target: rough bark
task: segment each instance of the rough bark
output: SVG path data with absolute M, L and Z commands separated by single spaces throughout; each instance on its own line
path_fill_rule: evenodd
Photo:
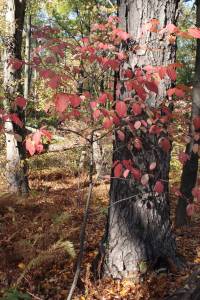
M 20 82 L 21 78 L 21 70 L 15 70 L 10 63 L 10 59 L 15 58 L 21 60 L 22 35 L 24 20 L 26 1 L 12 0 L 7 1 L 6 17 L 7 35 L 5 39 L 4 68 L 4 95 L 5 93 L 4 109 L 9 113 L 17 113 L 20 119 L 24 122 L 24 111 L 19 109 L 14 109 L 12 104 L 15 97 L 23 94 L 22 87 Z M 6 148 L 7 152 L 7 158 L 6 173 L 9 186 L 9 191 L 13 193 L 20 193 L 24 194 L 28 193 L 28 183 L 26 171 L 25 154 L 23 143 L 25 133 L 24 128 L 21 128 L 15 124 L 9 119 L 5 123 Z M 21 137 L 21 141 L 16 138 L 16 134 Z
M 169 160 L 169 153 L 165 153 L 158 145 L 158 140 L 156 136 L 142 133 L 143 148 L 140 152 L 135 149 L 127 146 L 132 138 L 132 134 L 127 127 L 125 141 L 120 141 L 117 136 L 114 143 L 114 148 L 113 161 L 129 160 L 134 161 L 134 166 L 139 168 L 144 173 L 149 173 L 148 165 L 152 162 L 157 162 L 157 167 L 147 185 L 143 186 L 129 175 L 126 179 L 118 178 L 111 179 L 110 198 L 110 203 L 107 236 L 104 245 L 106 248 L 105 252 L 104 273 L 115 278 L 122 278 L 132 276 L 136 271 L 140 270 L 140 266 L 146 263 L 155 266 L 159 259 L 165 260 L 166 264 L 174 263 L 178 265 L 179 261 L 176 252 L 176 245 L 171 230 L 169 211 L 168 186 Z M 129 53 L 129 65 L 133 70 L 137 67 L 148 65 L 166 65 L 175 61 L 175 46 L 168 45 L 163 37 L 156 43 L 155 33 L 148 33 L 145 38 L 141 38 L 140 31 L 143 24 L 154 18 L 160 21 L 161 27 L 169 23 L 175 23 L 178 3 L 180 1 L 170 0 L 137 0 L 133 1 L 119 0 L 119 15 L 123 23 L 122 27 L 132 36 L 137 44 L 150 47 L 138 51 Z M 157 179 L 164 181 L 164 192 L 160 194 L 153 192 L 153 188 Z M 166 85 L 170 83 L 163 81 L 159 87 L 159 93 L 158 97 L 162 99 L 166 94 Z M 155 106 L 156 100 L 155 95 L 152 94 L 146 102 L 151 106 Z M 127 94 L 121 88 L 121 101 Z M 154 48 L 154 51 L 149 51 L 150 48 Z
M 190 134 L 192 138 L 190 144 L 186 148 L 186 153 L 189 154 L 190 158 L 183 167 L 181 179 L 180 189 L 181 195 L 178 200 L 176 211 L 176 227 L 180 227 L 188 224 L 189 220 L 186 212 L 186 208 L 189 203 L 193 201 L 192 190 L 195 187 L 197 178 L 198 170 L 198 153 L 193 153 L 192 149 L 195 142 L 193 138 L 195 131 L 192 123 L 192 119 L 197 116 L 200 116 L 200 41 L 198 38 L 197 40 L 195 70 L 192 103 L 191 121 L 190 130 Z M 196 2 L 196 26 L 200 28 L 200 1 L 198 0 Z

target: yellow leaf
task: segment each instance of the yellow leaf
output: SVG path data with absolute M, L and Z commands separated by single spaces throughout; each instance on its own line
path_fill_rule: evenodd
M 19 263 L 18 266 L 20 269 L 24 270 L 26 267 L 27 266 L 23 263 Z

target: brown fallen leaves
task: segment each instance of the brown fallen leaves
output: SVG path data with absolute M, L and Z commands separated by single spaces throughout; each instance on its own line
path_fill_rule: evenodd
M 77 179 L 68 174 L 62 172 L 51 177 L 50 172 L 44 171 L 34 175 L 31 182 L 32 194 L 28 199 L 17 199 L 7 195 L 0 196 L 0 222 L 1 226 L 0 235 L 0 297 L 10 287 L 14 285 L 22 275 L 20 283 L 18 288 L 40 299 L 65 299 L 73 278 L 75 259 L 68 251 L 61 251 L 55 248 L 55 244 L 60 245 L 59 241 L 68 241 L 72 252 L 73 248 L 77 255 L 79 248 L 79 238 L 80 226 L 82 221 L 87 187 L 87 177 L 81 176 L 79 184 L 80 190 L 77 185 Z M 189 268 L 181 273 L 172 274 L 149 272 L 141 277 L 140 282 L 133 280 L 126 280 L 122 281 L 105 278 L 101 280 L 94 281 L 91 269 L 92 262 L 97 253 L 99 242 L 103 233 L 106 216 L 106 207 L 108 203 L 108 196 L 109 184 L 102 181 L 95 186 L 93 198 L 88 221 L 84 260 L 82 266 L 81 276 L 74 296 L 74 300 L 111 300 L 146 300 L 150 299 L 160 300 L 180 287 L 190 273 Z M 176 230 L 179 252 L 191 263 L 200 263 L 200 238 L 199 233 L 200 217 L 196 216 L 192 222 L 192 226 L 183 230 Z M 176 199 L 172 199 L 173 212 Z

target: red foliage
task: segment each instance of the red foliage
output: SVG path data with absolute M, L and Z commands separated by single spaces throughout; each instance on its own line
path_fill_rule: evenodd
M 154 188 L 154 192 L 161 193 L 164 191 L 164 186 L 162 182 L 158 180 L 155 184 Z

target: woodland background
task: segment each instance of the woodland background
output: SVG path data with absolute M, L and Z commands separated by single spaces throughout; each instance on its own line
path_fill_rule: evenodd
M 0 291 L 1 299 L 124 299 L 200 299 L 199 279 L 200 245 L 199 228 L 200 224 L 199 205 L 200 197 L 198 168 L 200 115 L 199 104 L 200 28 L 200 1 L 170 1 L 179 4 L 177 11 L 177 27 L 168 26 L 163 42 L 172 45 L 175 64 L 164 76 L 168 76 L 166 108 L 173 101 L 173 120 L 165 131 L 165 121 L 159 120 L 168 113 L 155 112 L 156 119 L 149 110 L 147 119 L 150 123 L 137 116 L 147 111 L 140 100 L 132 106 L 135 131 L 151 127 L 136 137 L 133 143 L 137 156 L 148 135 L 156 134 L 158 147 L 166 155 L 164 160 L 160 159 L 160 166 L 170 160 L 169 180 L 161 178 L 151 179 L 151 174 L 158 166 L 158 161 L 150 160 L 149 173 L 140 174 L 140 167 L 132 169 L 125 158 L 123 163 L 113 155 L 113 139 L 119 144 L 127 143 L 126 118 L 131 114 L 129 107 L 119 106 L 124 101 L 115 102 L 116 98 L 124 99 L 124 95 L 117 87 L 117 79 L 121 80 L 119 70 L 124 69 L 131 51 L 137 56 L 140 49 L 138 41 L 132 40 L 126 31 L 121 31 L 116 16 L 122 14 L 126 1 L 94 0 L 10 1 L 0 1 L 0 46 L 1 56 L 0 119 L 1 123 L 0 152 Z M 116 193 L 120 193 L 118 182 L 129 180 L 132 175 L 135 186 L 153 187 L 153 197 L 158 198 L 169 188 L 170 216 L 181 263 L 156 257 L 149 265 L 145 259 L 138 262 L 137 276 L 117 278 L 106 276 L 101 278 L 101 265 L 95 261 L 105 251 L 102 247 L 109 210 L 112 205 L 112 187 L 116 187 Z M 155 42 L 151 35 L 157 34 L 156 12 L 155 18 L 143 15 L 146 30 L 151 32 L 147 45 L 151 48 L 160 44 L 160 40 Z M 133 99 L 151 93 L 160 94 L 153 78 L 141 83 L 142 91 L 138 89 Z M 132 71 L 137 73 L 146 66 L 137 62 Z M 98 46 L 99 59 L 93 47 L 96 42 Z M 171 56 L 164 67 L 173 62 Z M 159 139 L 160 129 L 165 135 Z M 71 296 L 68 295 L 72 284 L 73 289 Z M 109 39 L 115 31 L 112 43 Z M 156 232 L 162 231 L 158 224 Z M 152 222 L 156 221 L 156 213 Z

